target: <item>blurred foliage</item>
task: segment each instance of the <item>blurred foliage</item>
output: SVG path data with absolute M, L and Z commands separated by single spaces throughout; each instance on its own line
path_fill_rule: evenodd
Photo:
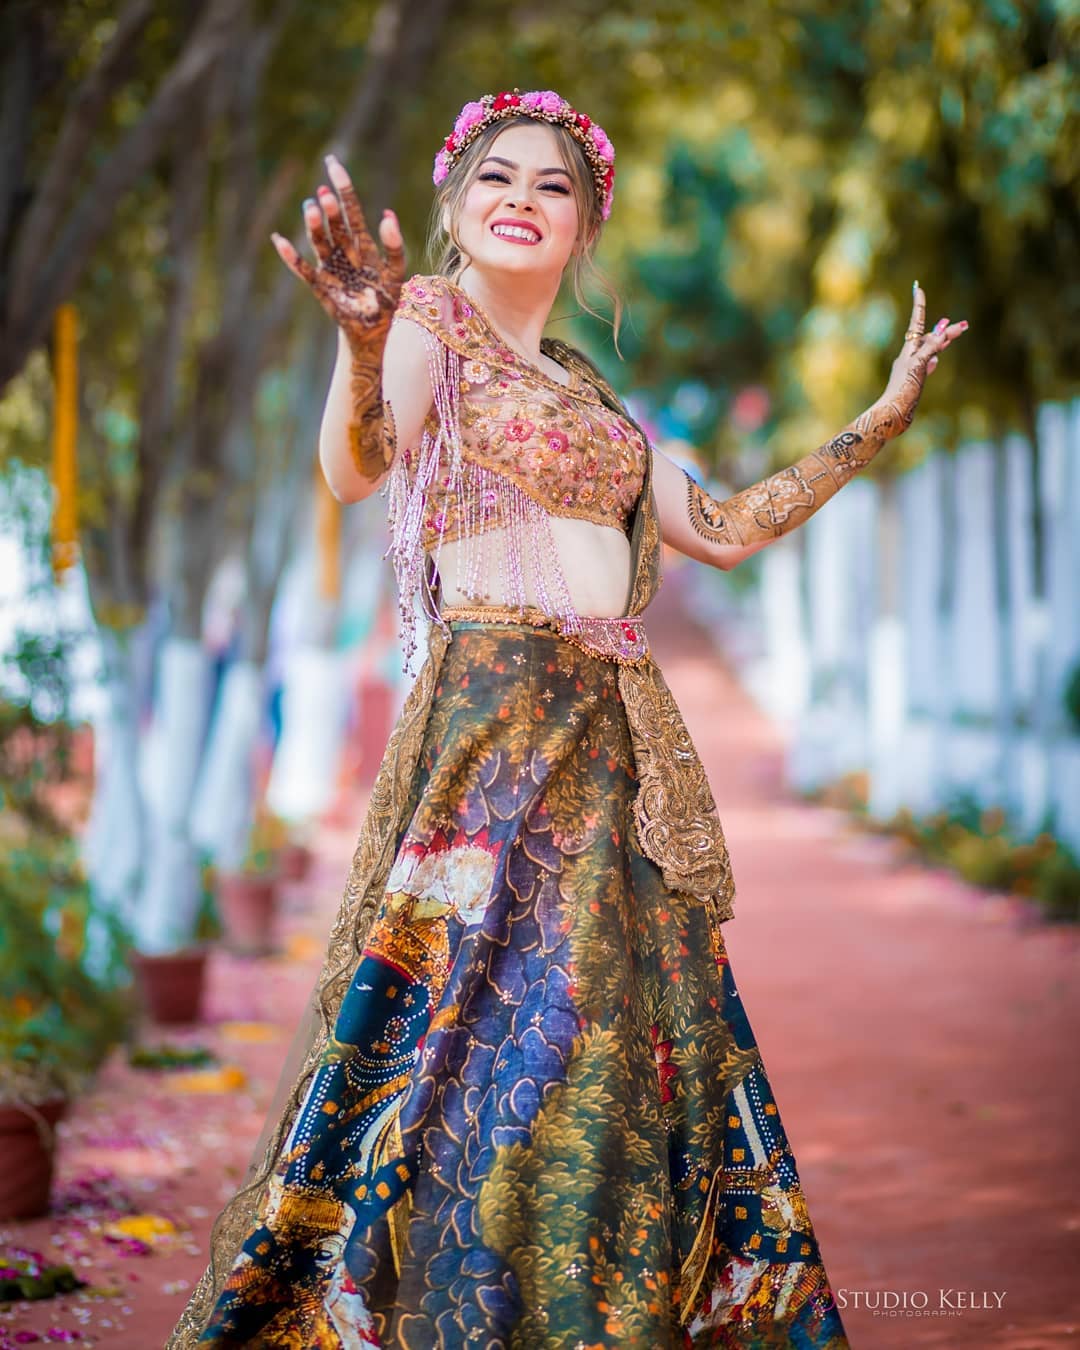
M 249 837 L 247 851 L 240 868 L 241 874 L 257 876 L 268 876 L 277 872 L 280 853 L 289 841 L 289 831 L 287 823 L 263 804 L 258 807 Z
M 1030 896 L 1041 906 L 1049 918 L 1080 921 L 1080 857 L 1045 829 L 1030 840 L 1018 839 L 1008 827 L 1005 812 L 996 808 L 985 809 L 970 793 L 959 793 L 942 809 L 921 820 L 904 809 L 885 827 L 901 836 L 922 856 L 950 867 L 972 885 Z
M 77 1277 L 70 1265 L 50 1263 L 42 1253 L 21 1247 L 0 1248 L 0 1304 L 47 1299 L 86 1287 L 86 1282 Z
M 24 849 L 5 844 L 0 852 L 0 1070 L 0 1100 L 40 1102 L 80 1091 L 109 1051 L 124 1036 L 131 1021 L 130 999 L 121 986 L 125 938 L 111 918 L 96 911 L 72 841 L 38 838 Z M 92 921 L 97 929 L 95 944 L 99 960 L 91 974 L 86 961 L 88 931 Z
M 117 923 L 94 904 L 63 809 L 56 804 L 72 783 L 74 730 L 68 718 L 69 673 L 65 638 L 22 635 L 6 661 L 17 671 L 26 694 L 21 700 L 10 695 L 0 701 L 0 950 L 0 1100 L 39 1102 L 78 1091 L 127 1029 L 131 1016 L 124 961 L 128 939 Z
M 915 424 L 873 470 L 908 467 L 931 446 L 1017 427 L 1031 436 L 1035 401 L 1071 394 L 1080 375 L 1080 89 L 1076 69 L 1080 13 L 1073 4 L 890 0 L 844 6 L 766 5 L 740 16 L 740 42 L 725 44 L 709 90 L 672 91 L 664 77 L 663 56 L 650 46 L 635 64 L 656 63 L 655 90 L 639 101 L 632 158 L 621 155 L 608 252 L 617 280 L 631 300 L 626 371 L 609 354 L 606 372 L 625 386 L 641 387 L 662 407 L 688 385 L 691 411 L 679 431 L 721 458 L 746 437 L 731 406 L 746 383 L 766 386 L 773 396 L 769 420 L 756 434 L 768 443 L 775 463 L 788 463 L 837 431 L 881 393 L 907 324 L 913 279 L 928 292 L 928 327 L 942 314 L 973 325 L 932 376 Z M 734 44 L 742 56 L 736 70 L 726 68 Z M 582 324 L 594 342 L 604 335 L 595 325 Z
M 1080 856 L 1052 833 L 1048 821 L 1032 839 L 1019 836 L 1001 807 L 985 807 L 970 790 L 956 790 L 939 810 L 921 817 L 904 807 L 888 820 L 878 821 L 868 816 L 869 774 L 860 770 L 803 796 L 854 813 L 868 830 L 901 838 L 917 856 L 950 869 L 974 886 L 1026 896 L 1035 901 L 1049 919 L 1080 922 Z
M 18 629 L 0 664 L 0 686 L 8 692 L 0 695 L 0 808 L 3 812 L 0 844 L 40 835 L 46 838 L 63 838 L 69 826 L 57 813 L 55 793 L 72 778 L 75 730 L 68 719 L 71 678 L 68 663 L 69 638 L 63 633 L 35 634 Z
M 128 1061 L 133 1068 L 151 1070 L 167 1070 L 201 1068 L 218 1064 L 218 1058 L 212 1050 L 204 1046 L 187 1046 L 165 1042 L 154 1046 L 144 1045 L 133 1047 L 129 1050 Z

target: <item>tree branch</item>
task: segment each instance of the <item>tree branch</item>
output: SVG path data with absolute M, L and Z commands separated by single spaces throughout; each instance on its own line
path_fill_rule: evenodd
M 55 144 L 22 225 L 13 266 L 15 277 L 33 276 L 48 248 L 80 172 L 81 166 L 105 108 L 118 87 L 127 77 L 130 59 L 154 8 L 153 0 L 131 0 L 119 17 L 115 29 L 98 62 L 75 90 L 68 103 Z M 13 284 L 13 309 L 22 290 Z
M 0 313 L 3 313 L 7 279 L 4 261 L 10 254 L 10 235 L 14 227 L 30 132 L 36 48 L 40 40 L 40 27 L 31 17 L 16 13 L 13 34 L 8 44 L 3 76 L 3 98 L 0 107 L 0 123 L 5 129 L 0 145 Z
M 77 283 L 96 245 L 107 231 L 114 215 L 116 199 L 126 192 L 157 155 L 174 122 L 189 97 L 226 49 L 237 9 L 245 0 L 211 0 L 179 59 L 162 82 L 141 121 L 123 136 L 85 191 L 49 255 L 49 261 L 33 275 L 16 270 L 9 322 L 0 372 L 0 387 L 19 369 L 26 356 L 45 336 L 52 312 Z

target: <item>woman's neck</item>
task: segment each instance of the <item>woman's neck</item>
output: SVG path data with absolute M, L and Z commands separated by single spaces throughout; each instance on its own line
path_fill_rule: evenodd
M 559 280 L 551 281 L 545 278 L 520 278 L 512 276 L 497 281 L 469 266 L 462 274 L 457 284 L 476 301 L 494 325 L 498 333 L 510 347 L 535 364 L 542 366 L 546 364 L 540 348 L 540 341 L 559 290 Z

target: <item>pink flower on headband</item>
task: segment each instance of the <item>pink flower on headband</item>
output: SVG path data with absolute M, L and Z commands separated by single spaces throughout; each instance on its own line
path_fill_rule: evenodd
M 438 153 L 435 158 L 434 165 L 433 180 L 436 186 L 440 185 L 448 175 L 450 168 L 450 156 L 447 150 L 443 148 Z
M 455 136 L 459 136 L 482 120 L 485 114 L 486 110 L 483 104 L 477 101 L 466 103 L 462 109 L 454 125 Z
M 591 137 L 602 159 L 609 164 L 614 161 L 615 154 L 613 145 L 604 131 L 594 123 L 589 128 Z

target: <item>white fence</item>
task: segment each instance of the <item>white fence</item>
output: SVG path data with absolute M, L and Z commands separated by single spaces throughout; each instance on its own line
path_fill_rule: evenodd
M 1065 686 L 1080 662 L 1080 403 L 1080 398 L 1039 409 L 1039 455 L 1020 437 L 933 454 L 917 469 L 887 485 L 864 477 L 849 484 L 808 523 L 741 565 L 757 569 L 757 586 L 740 588 L 731 574 L 695 568 L 694 591 L 717 625 L 730 657 L 756 700 L 789 731 L 788 781 L 799 789 L 817 787 L 855 769 L 869 772 L 871 814 L 885 819 L 903 805 L 920 814 L 942 805 L 957 791 L 970 791 L 983 805 L 1004 807 L 1015 830 L 1028 834 L 1045 827 L 1080 850 L 1080 732 L 1065 710 Z

